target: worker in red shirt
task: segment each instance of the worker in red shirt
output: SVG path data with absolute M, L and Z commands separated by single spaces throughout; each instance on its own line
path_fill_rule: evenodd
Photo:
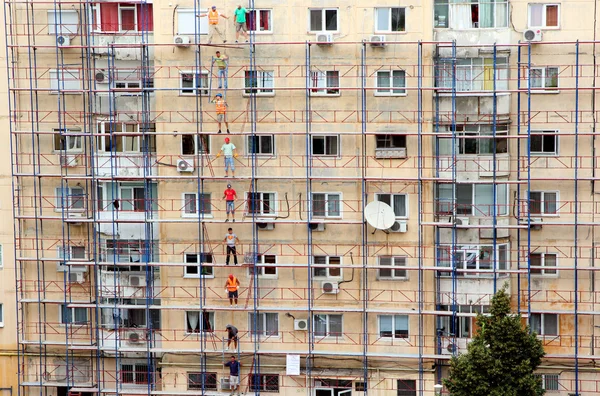
M 228 222 L 230 213 L 231 213 L 232 217 L 232 221 L 235 222 L 235 199 L 237 199 L 237 195 L 235 190 L 232 188 L 231 184 L 227 184 L 227 188 L 224 192 L 223 199 L 227 200 L 226 201 L 226 211 L 227 217 L 226 222 Z

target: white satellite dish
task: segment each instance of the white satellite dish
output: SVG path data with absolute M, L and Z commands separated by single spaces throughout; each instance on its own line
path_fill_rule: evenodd
M 365 217 L 367 222 L 372 226 L 377 229 L 388 229 L 394 225 L 395 221 L 395 214 L 393 210 L 390 206 L 383 202 L 377 201 L 373 201 L 366 206 L 364 210 Z

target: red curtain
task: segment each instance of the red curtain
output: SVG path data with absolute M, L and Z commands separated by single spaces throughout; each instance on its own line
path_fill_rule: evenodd
M 106 32 L 115 32 L 119 31 L 119 3 L 102 3 L 100 4 L 101 16 L 101 31 Z M 153 8 L 152 4 L 137 4 L 137 31 L 153 31 Z M 127 18 L 128 14 L 126 11 L 123 16 L 125 17 L 122 22 L 123 26 L 123 30 L 127 30 L 132 31 L 134 27 L 134 20 Z M 131 5 L 128 3 L 120 3 L 122 5 Z

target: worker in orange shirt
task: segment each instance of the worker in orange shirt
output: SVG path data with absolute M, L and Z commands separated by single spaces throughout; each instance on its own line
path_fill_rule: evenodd
M 208 44 L 211 44 L 213 38 L 216 33 L 221 39 L 225 44 L 227 41 L 225 35 L 218 26 L 219 24 L 219 17 L 222 17 L 226 19 L 230 19 L 223 14 L 219 13 L 214 5 L 213 5 L 210 11 L 206 14 L 201 14 L 200 17 L 204 17 L 208 16 L 209 26 L 209 31 Z
M 229 274 L 228 278 L 227 278 L 225 286 L 225 290 L 227 291 L 229 300 L 230 300 L 230 306 L 233 306 L 234 301 L 237 308 L 238 304 L 238 291 L 240 284 L 239 280 L 232 274 Z
M 226 115 L 227 111 L 227 106 L 228 106 L 221 93 L 217 93 L 214 98 L 211 102 L 216 104 L 216 108 L 218 127 L 218 133 L 222 133 L 221 130 L 221 125 L 224 121 L 228 133 L 230 133 Z

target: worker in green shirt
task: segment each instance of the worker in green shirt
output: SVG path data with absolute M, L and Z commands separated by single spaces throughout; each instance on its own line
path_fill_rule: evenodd
M 216 55 L 213 59 L 213 64 L 217 66 L 218 72 L 218 88 L 221 89 L 223 88 L 223 82 L 225 90 L 228 88 L 227 75 L 227 71 L 228 57 L 225 55 L 221 55 L 220 51 L 216 51 Z
M 234 18 L 236 30 L 236 43 L 238 42 L 239 36 L 241 31 L 245 38 L 248 43 L 248 37 L 246 23 L 246 14 L 250 12 L 241 6 L 243 5 L 238 5 L 237 9 L 234 12 Z

